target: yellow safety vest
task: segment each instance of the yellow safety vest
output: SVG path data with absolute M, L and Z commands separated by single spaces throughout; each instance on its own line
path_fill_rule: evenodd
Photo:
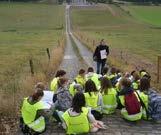
M 129 115 L 125 107 L 125 100 L 125 96 L 123 95 L 124 96 L 119 96 L 120 101 L 123 106 L 124 106 L 124 108 L 122 108 L 121 113 L 124 118 L 130 121 L 136 121 L 141 119 L 142 115 L 142 108 L 141 108 L 139 113 L 133 115 Z M 137 96 L 138 100 L 139 100 L 139 99 L 137 95 L 135 92 L 136 97 Z
M 76 94 L 77 90 L 75 89 L 74 88 L 75 83 L 74 81 L 71 85 L 70 83 L 69 90 L 70 94 L 73 96 Z
M 66 133 L 69 134 L 77 134 L 88 133 L 90 129 L 90 125 L 88 119 L 88 109 L 84 107 L 82 107 L 82 113 L 81 113 L 77 116 L 70 116 L 69 112 L 68 112 L 69 110 L 66 111 L 62 116 L 62 117 L 65 122 L 67 127 L 66 129 Z
M 104 94 L 102 94 L 104 106 L 103 107 L 103 113 L 107 114 L 111 114 L 115 112 L 117 105 L 117 98 L 116 97 L 117 93 L 115 89 L 114 88 L 110 88 L 112 89 L 109 89 L 107 94 L 102 93 Z
M 28 127 L 32 129 L 37 132 L 41 132 L 45 130 L 45 120 L 43 116 L 42 118 L 42 116 L 35 120 L 36 116 L 38 110 L 45 108 L 44 107 L 41 101 L 38 102 L 32 105 L 27 101 L 28 99 L 29 98 L 24 98 L 23 105 L 21 109 L 22 117 L 24 121 L 25 124 L 29 126 Z
M 75 79 L 77 82 L 78 83 L 84 88 L 86 80 L 84 80 L 86 79 L 81 76 L 79 74 Z
M 54 78 L 51 82 L 50 87 L 51 91 L 56 92 L 58 87 L 58 83 L 59 77 Z
M 144 108 L 142 110 L 142 114 L 143 112 L 142 117 L 144 120 L 147 120 L 147 115 L 146 110 L 147 108 L 148 110 L 149 98 L 148 100 L 148 95 L 147 95 L 143 92 L 138 91 L 138 93 L 140 97 L 145 105 L 146 109 Z M 148 119 L 151 119 L 150 116 Z
M 132 83 L 132 86 L 134 90 L 138 90 L 139 88 L 139 81 L 136 81 Z
M 90 97 L 89 93 L 84 93 L 86 104 L 87 107 L 91 107 L 93 111 L 94 110 L 101 112 L 102 110 L 100 109 L 102 109 L 100 105 L 98 105 L 100 93 L 97 93 L 97 94 L 93 92 L 91 92 L 91 96 Z
M 100 83 L 98 74 L 94 73 L 93 74 L 90 78 L 87 78 L 87 80 L 91 79 L 95 84 L 97 89 L 99 90 L 100 88 Z

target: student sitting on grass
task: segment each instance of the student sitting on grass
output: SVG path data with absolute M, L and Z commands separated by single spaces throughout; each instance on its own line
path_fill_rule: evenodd
M 44 95 L 43 90 L 37 88 L 35 91 L 35 93 L 33 95 L 26 98 L 24 98 L 23 103 L 21 110 L 22 118 L 20 122 L 21 124 L 21 128 L 23 133 L 28 134 L 32 134 L 36 135 L 45 131 L 46 126 L 45 126 L 46 124 L 45 119 L 44 115 L 45 117 L 44 107 L 43 103 L 40 101 L 43 96 Z
M 103 113 L 107 114 L 111 114 L 114 113 L 117 107 L 117 97 L 116 99 L 117 92 L 112 86 L 111 82 L 107 77 L 103 77 L 101 80 L 101 90 L 103 101 Z
M 76 77 L 75 79 L 76 83 L 80 84 L 82 87 L 83 88 L 84 88 L 86 80 L 85 77 L 85 70 L 83 69 L 81 69 L 80 68 L 79 73 Z
M 91 113 L 94 115 L 95 119 L 99 120 L 102 119 L 103 115 L 102 116 L 102 111 L 103 103 L 102 96 L 98 90 L 97 89 L 95 84 L 92 80 L 88 80 L 85 84 L 85 91 L 84 96 L 85 94 L 86 105 L 87 107 L 91 107 Z
M 85 98 L 83 93 L 77 92 L 79 93 L 76 93 L 73 99 L 72 103 L 72 107 L 65 112 L 62 116 L 63 126 L 66 131 L 67 134 L 82 134 L 90 132 L 94 132 L 98 131 L 99 128 L 104 128 L 104 126 L 102 122 L 100 121 L 96 121 L 94 117 L 91 113 L 90 109 L 85 107 Z
M 124 119 L 131 121 L 136 121 L 141 119 L 142 115 L 142 109 L 139 98 L 136 92 L 135 93 L 132 87 L 131 88 L 131 83 L 130 79 L 126 78 L 122 78 L 120 82 L 121 89 L 119 93 L 119 101 L 122 106 L 121 113 Z
M 90 78 L 95 84 L 97 89 L 99 90 L 100 88 L 100 80 L 99 79 L 100 77 L 101 76 L 94 72 L 94 71 L 93 67 L 89 67 L 87 71 L 86 77 L 86 81 L 88 81 Z
M 142 118 L 145 120 L 149 120 L 150 118 L 148 110 L 149 106 L 149 99 L 148 92 L 150 88 L 150 80 L 146 77 L 144 77 L 140 79 L 140 87 L 139 91 L 137 91 L 139 95 L 140 99 L 143 109 L 143 113 Z
M 51 91 L 56 92 L 56 91 L 58 87 L 58 80 L 61 78 L 65 77 L 66 73 L 64 70 L 58 70 L 55 76 L 55 77 L 51 82 L 50 87 Z
M 140 77 L 138 73 L 136 71 L 134 74 L 133 72 L 133 77 L 132 86 L 134 90 L 138 90 L 139 88 L 140 81 Z

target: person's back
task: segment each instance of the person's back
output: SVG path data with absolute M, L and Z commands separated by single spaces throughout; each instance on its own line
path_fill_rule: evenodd
M 104 104 L 103 107 L 103 113 L 107 114 L 111 114 L 114 113 L 117 107 L 117 98 L 116 97 L 117 93 L 115 89 L 114 88 L 110 88 L 108 91 L 108 93 L 104 94 L 106 93 L 102 93 L 103 103 Z
M 82 111 L 81 113 L 77 113 L 77 115 L 72 115 L 74 114 L 72 110 L 72 109 L 67 110 L 63 115 L 64 116 L 62 116 L 66 124 L 67 128 L 67 134 L 77 134 L 88 133 L 90 129 L 90 127 L 87 115 L 88 115 L 88 109 L 84 107 L 82 107 Z
M 41 90 L 37 91 L 30 97 L 26 98 L 24 98 L 23 104 L 21 110 L 23 121 L 29 128 L 36 132 L 43 132 L 45 129 L 45 120 L 43 116 L 39 115 L 38 116 L 38 111 L 43 110 L 44 108 L 43 103 L 40 101 L 43 95 L 43 91 L 39 91 Z
M 99 93 L 94 82 L 92 80 L 88 80 L 85 85 L 85 90 L 84 97 L 85 95 L 86 105 L 87 107 L 91 107 L 92 113 L 95 117 L 95 118 L 99 120 L 100 119 L 102 118 L 102 110 L 103 102 L 101 93 Z
M 114 113 L 116 109 L 117 105 L 117 100 L 116 96 L 117 94 L 116 90 L 112 87 L 112 83 L 111 82 L 107 77 L 103 77 L 101 80 L 101 90 L 103 101 L 103 113 L 108 114 Z
M 66 129 L 66 133 L 69 134 L 84 134 L 90 132 L 94 132 L 98 131 L 99 128 L 102 128 L 103 124 L 102 122 L 96 120 L 92 114 L 91 113 L 91 109 L 86 107 L 85 106 L 86 102 L 85 101 L 85 97 L 83 93 L 79 92 L 77 92 L 74 96 L 72 103 L 72 107 L 65 112 L 62 116 L 63 122 L 63 128 Z
M 66 85 L 68 84 L 66 84 L 68 80 L 65 78 L 61 78 L 60 80 L 59 78 L 58 84 L 60 85 L 58 89 L 56 94 L 57 96 L 57 98 L 55 104 L 55 108 L 60 111 L 65 111 L 69 108 L 71 107 L 72 99 L 72 97 Z
M 136 93 L 136 91 L 135 93 L 131 87 L 131 81 L 129 79 L 125 78 L 124 77 L 121 81 L 121 85 L 122 89 L 119 94 L 119 98 L 120 102 L 123 107 L 121 110 L 121 113 L 124 118 L 130 121 L 136 121 L 141 119 L 142 115 L 142 109 L 139 98 Z

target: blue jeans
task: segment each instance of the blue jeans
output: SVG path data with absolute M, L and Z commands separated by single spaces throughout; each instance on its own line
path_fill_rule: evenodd
M 106 58 L 105 60 L 99 61 L 97 61 L 97 74 L 102 74 L 102 71 L 106 63 Z

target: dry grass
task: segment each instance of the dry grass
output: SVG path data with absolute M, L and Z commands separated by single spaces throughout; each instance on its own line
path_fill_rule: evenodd
M 64 45 L 65 41 L 66 40 L 62 39 L 59 45 L 54 48 L 53 49 L 51 53 L 51 60 L 43 59 L 39 62 L 39 65 L 40 71 L 35 73 L 34 75 L 29 74 L 31 73 L 26 74 L 22 74 L 19 78 L 9 78 L 7 79 L 8 81 L 5 86 L 12 87 L 12 91 L 9 91 L 1 89 L 0 92 L 0 115 L 2 116 L 6 115 L 7 116 L 18 116 L 19 114 L 20 106 L 23 98 L 33 93 L 33 89 L 35 84 L 40 81 L 45 83 L 48 87 L 48 84 L 51 78 L 57 69 L 59 65 L 62 60 L 64 52 Z

